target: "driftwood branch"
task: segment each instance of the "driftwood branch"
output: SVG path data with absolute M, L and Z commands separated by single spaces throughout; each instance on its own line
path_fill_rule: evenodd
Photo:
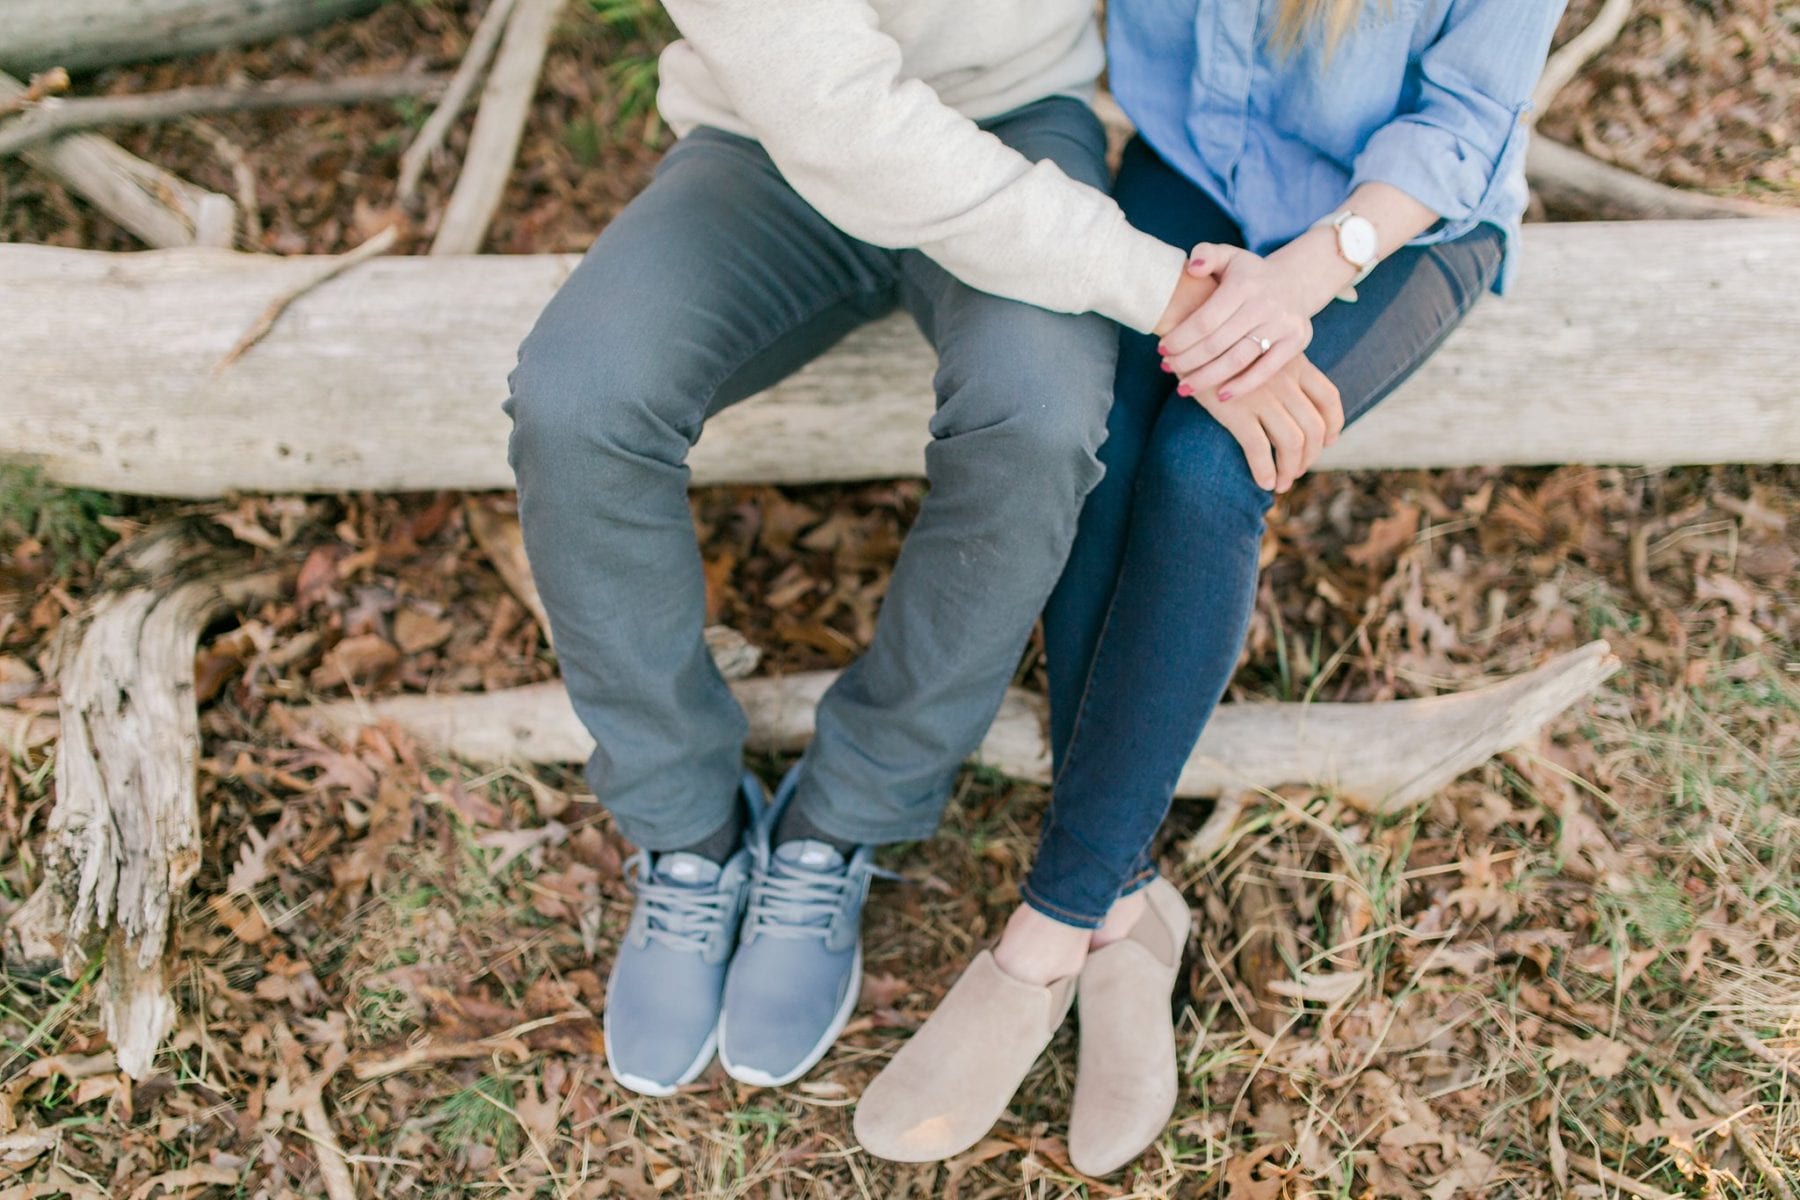
M 1240 704 L 1220 706 L 1180 778 L 1178 795 L 1203 796 L 1297 784 L 1328 788 L 1360 808 L 1383 812 L 1416 803 L 1500 752 L 1529 740 L 1553 718 L 1593 693 L 1619 666 L 1604 642 L 1596 642 L 1502 683 L 1452 695 L 1377 704 Z M 349 731 L 374 721 L 391 721 L 429 745 L 472 761 L 581 762 L 591 754 L 592 742 L 572 711 L 560 682 L 485 693 L 395 696 L 369 701 L 338 701 L 300 709 L 303 716 L 333 730 Z M 811 739 L 815 707 L 837 673 L 811 672 L 780 677 L 744 679 L 732 686 L 749 719 L 753 749 L 796 752 Z M 1017 688 L 1009 694 L 976 755 L 977 761 L 1016 778 L 1045 783 L 1051 773 L 1044 700 Z
M 432 155 L 438 150 L 459 115 L 492 56 L 514 6 L 515 0 L 491 0 L 471 38 L 468 48 L 435 109 L 401 157 L 396 201 L 402 206 L 410 205 Z
M 1800 219 L 1800 210 L 1672 187 L 1609 164 L 1573 148 L 1538 135 L 1533 137 L 1527 152 L 1527 175 L 1538 195 L 1554 209 L 1607 220 L 1704 220 L 1757 218 Z
M 79 134 L 23 151 L 26 164 L 63 184 L 153 248 L 175 248 L 196 246 L 229 247 L 236 224 L 237 209 L 229 198 L 206 190 L 137 157 L 97 134 Z M 30 89 L 8 75 L 0 74 L 0 102 L 27 95 Z M 8 126 L 0 125 L 0 137 Z
M 53 716 L 0 706 L 0 757 L 17 757 L 54 741 L 59 731 L 59 721 Z
M 1605 0 L 1599 12 L 1583 29 L 1550 55 L 1532 95 L 1534 117 L 1543 113 L 1564 87 L 1576 77 L 1589 60 L 1616 41 L 1631 16 L 1633 0 Z
M 462 170 L 445 211 L 432 248 L 432 254 L 476 254 L 498 209 L 528 119 L 546 53 L 565 0 L 518 0 L 508 18 L 504 37 L 485 87 Z
M 162 969 L 172 915 L 200 862 L 202 848 L 196 792 L 198 738 L 192 663 L 200 631 L 217 613 L 277 591 L 275 574 L 247 575 L 223 566 L 207 543 L 184 524 L 142 534 L 108 560 L 100 593 L 77 620 L 72 648 L 60 670 L 60 737 L 56 749 L 56 799 L 42 851 L 44 878 L 37 891 L 8 923 L 8 962 L 79 975 L 91 952 L 103 951 L 101 1019 L 122 1070 L 137 1080 L 147 1077 L 156 1048 L 176 1017 Z
M 0 4 L 0 69 L 27 73 L 56 66 L 84 70 L 121 63 L 189 54 L 226 46 L 244 45 L 310 29 L 373 10 L 381 0 L 7 0 Z
M 501 401 L 520 341 L 576 260 L 562 255 L 381 256 L 303 296 L 253 352 L 223 373 L 212 368 L 268 303 L 311 278 L 320 260 L 209 252 L 120 255 L 28 245 L 0 245 L 0 450 L 36 461 L 57 483 L 141 494 L 206 497 L 230 491 L 512 489 Z M 1529 264 L 1505 304 L 1480 304 L 1436 356 L 1322 458 L 1323 469 L 1589 462 L 1650 464 L 1800 461 L 1800 406 L 1793 402 L 1793 313 L 1800 304 L 1800 221 L 1528 225 L 1523 236 Z M 905 316 L 875 322 L 769 392 L 717 415 L 689 457 L 695 483 L 794 483 L 918 476 L 924 469 L 935 357 Z M 83 345 L 107 345 L 106 355 L 70 354 Z
M 428 73 L 400 73 L 325 80 L 283 80 L 243 87 L 190 87 L 137 95 L 84 97 L 71 99 L 49 98 L 0 125 L 0 159 L 67 133 L 116 124 L 142 126 L 198 115 L 360 103 L 375 100 L 437 95 L 446 87 L 448 76 Z
M 283 313 L 301 297 L 360 263 L 385 253 L 398 238 L 398 229 L 390 225 L 370 237 L 358 246 L 342 254 L 327 257 L 312 277 L 274 299 L 263 311 L 255 322 L 217 363 L 215 370 L 225 370 L 235 363 L 273 329 Z

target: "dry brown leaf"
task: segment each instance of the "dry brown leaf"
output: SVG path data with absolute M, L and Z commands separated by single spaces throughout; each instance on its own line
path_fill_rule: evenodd
M 1567 1031 L 1559 1031 L 1552 1041 L 1551 1051 L 1544 1065 L 1548 1071 L 1570 1062 L 1581 1065 L 1598 1078 L 1611 1080 L 1626 1068 L 1632 1053 L 1631 1047 L 1625 1043 L 1598 1034 L 1586 1037 L 1580 1037 Z

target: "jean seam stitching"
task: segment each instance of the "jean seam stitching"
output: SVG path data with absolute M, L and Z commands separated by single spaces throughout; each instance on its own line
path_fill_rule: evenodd
M 1020 894 L 1035 906 L 1050 910 L 1054 915 L 1078 921 L 1100 923 L 1104 921 L 1104 914 L 1097 916 L 1077 912 L 1047 900 L 1026 882 L 1020 884 Z

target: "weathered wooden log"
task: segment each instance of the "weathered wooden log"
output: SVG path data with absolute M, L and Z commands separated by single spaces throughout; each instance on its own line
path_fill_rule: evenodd
M 1533 137 L 1527 152 L 1527 171 L 1532 188 L 1553 211 L 1616 221 L 1687 221 L 1754 218 L 1768 218 L 1800 222 L 1800 209 L 1672 187 L 1610 164 L 1540 135 Z
M 56 800 L 41 851 L 44 875 L 36 892 L 7 925 L 7 956 L 10 966 L 56 968 L 76 978 L 97 948 L 104 952 L 101 1017 L 123 1072 L 142 1080 L 176 1014 L 162 972 L 172 913 L 199 865 L 202 846 L 196 795 L 198 738 L 193 669 L 198 634 L 216 613 L 277 591 L 277 574 L 246 574 L 220 565 L 219 555 L 192 525 L 178 524 L 134 538 L 106 564 L 102 590 L 79 618 L 59 675 L 61 736 L 56 747 Z
M 1494 755 L 1529 740 L 1553 718 L 1595 691 L 1619 666 L 1604 642 L 1594 642 L 1511 679 L 1463 693 L 1387 703 L 1233 704 L 1221 705 L 1180 777 L 1178 795 L 1203 796 L 1297 784 L 1326 788 L 1369 811 L 1392 811 L 1419 802 Z M 336 701 L 300 709 L 301 716 L 343 733 L 374 721 L 391 721 L 429 746 L 478 762 L 581 762 L 592 752 L 592 742 L 575 716 L 560 682 L 485 693 L 392 696 L 368 701 Z M 815 705 L 837 675 L 833 671 L 739 680 L 732 686 L 749 719 L 752 748 L 780 752 L 799 751 L 812 737 Z M 1043 698 L 1016 688 L 1008 694 L 975 759 L 1012 777 L 1043 783 L 1051 776 Z
M 0 452 L 35 458 L 56 481 L 121 492 L 204 497 L 242 489 L 262 492 L 511 488 L 501 404 L 518 343 L 575 260 L 564 255 L 376 258 L 300 299 L 256 348 L 223 372 L 213 368 L 258 311 L 316 271 L 314 262 L 202 251 L 120 255 L 10 244 L 0 251 Z M 1401 467 L 1563 462 L 1682 463 L 1800 461 L 1800 408 L 1792 398 L 1793 312 L 1800 303 L 1800 221 L 1540 225 L 1526 229 L 1524 270 L 1511 297 L 1484 300 L 1441 353 L 1325 456 L 1325 467 Z M 789 483 L 910 476 L 921 473 L 931 401 L 932 355 L 908 319 L 878 320 L 790 379 L 712 421 L 691 458 L 695 481 Z
M 373 10 L 383 0 L 8 0 L 0 6 L 0 69 L 22 74 L 55 66 L 78 70 L 142 60 L 184 55 L 222 47 L 247 44 L 302 31 Z

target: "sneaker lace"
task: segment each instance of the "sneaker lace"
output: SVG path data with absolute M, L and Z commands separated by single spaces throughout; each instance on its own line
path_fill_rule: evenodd
M 860 889 L 868 877 L 899 880 L 904 877 L 864 861 L 853 860 L 849 865 L 832 870 L 816 870 L 778 859 L 770 859 L 767 870 L 755 873 L 746 910 L 746 931 L 787 938 L 826 938 L 852 889 Z
M 649 939 L 681 951 L 704 952 L 712 939 L 723 929 L 732 901 L 731 895 L 717 889 L 704 890 L 660 883 L 651 874 L 647 857 L 639 851 L 624 863 L 624 873 L 646 915 L 645 932 Z

